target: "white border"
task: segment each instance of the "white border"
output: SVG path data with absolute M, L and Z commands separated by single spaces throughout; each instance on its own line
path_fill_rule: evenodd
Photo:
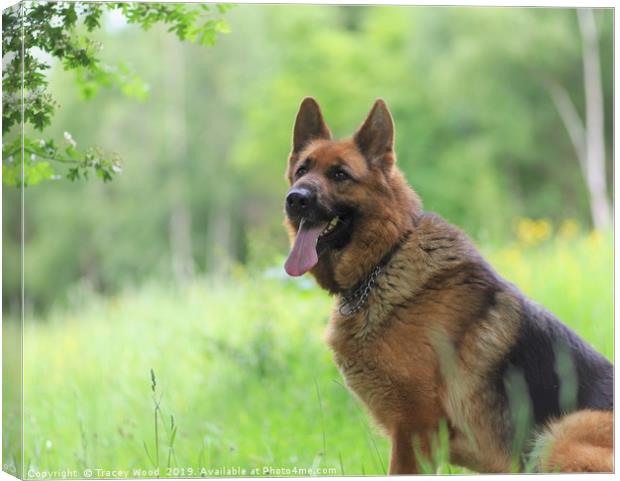
M 238 4 L 311 4 L 334 5 L 412 5 L 438 6 L 521 7 L 561 7 L 565 8 L 586 7 L 599 7 L 616 8 L 617 1 L 610 0 L 603 1 L 597 0 L 588 1 L 584 0 L 564 2 L 565 1 L 531 0 L 527 2 L 491 1 L 478 0 L 474 2 L 469 2 L 461 0 L 437 1 L 404 1 L 400 0 L 368 2 L 364 1 L 346 0 L 332 1 L 326 0 L 304 1 L 294 0 L 290 1 L 278 0 L 272 0 L 268 2 L 256 0 L 231 2 Z M 618 191 L 619 175 L 615 165 L 615 149 L 618 144 L 617 114 L 617 106 L 618 78 L 615 73 L 619 58 L 615 43 L 615 34 L 618 30 L 619 22 L 614 11 L 614 159 L 613 163 L 614 167 L 613 183 L 614 191 L 614 360 L 615 358 L 615 347 L 618 343 L 619 332 L 615 327 L 615 321 L 618 317 L 620 310 L 616 294 L 616 273 L 620 271 L 620 261 L 615 254 L 620 249 L 620 240 L 616 234 L 616 227 L 618 223 L 618 212 L 616 208 L 615 195 Z M 582 479 L 592 476 L 598 479 L 615 479 L 615 475 L 598 474 L 594 475 L 582 474 L 562 474 L 560 475 L 533 475 L 537 476 L 561 476 L 570 479 Z M 533 476 L 528 474 L 498 475 L 489 475 L 476 474 L 467 477 L 483 476 L 491 481 L 500 480 L 509 475 L 513 479 L 522 479 L 527 476 Z M 0 0 L 0 8 L 4 9 L 19 2 L 14 0 Z M 345 478 L 353 480 L 380 479 L 382 477 L 374 477 L 348 476 Z M 17 479 L 3 472 L 0 472 L 0 481 Z M 615 467 L 619 466 L 620 451 L 615 445 Z M 449 479 L 456 475 L 436 475 L 436 479 Z M 615 400 L 618 400 L 618 383 L 614 383 Z M 614 427 L 615 439 L 619 439 L 618 434 L 618 427 L 617 422 Z M 414 479 L 414 476 L 403 476 L 399 479 Z M 168 0 L 168 2 L 183 3 L 183 0 Z M 344 477 L 325 477 L 324 479 L 341 479 Z M 2 262 L 0 257 L 0 281 L 2 276 L 1 270 Z M 1 214 L 2 200 L 0 196 L 0 218 Z M 2 428 L 2 420 L 0 415 L 0 432 Z M 2 334 L 0 329 L 0 345 L 1 347 Z M 2 400 L 0 395 L 0 413 L 2 405 Z M 0 383 L 2 378 L 2 373 L 0 369 Z M 199 2 L 203 3 L 217 3 L 215 2 Z M 96 0 L 81 0 L 85 1 L 98 1 Z

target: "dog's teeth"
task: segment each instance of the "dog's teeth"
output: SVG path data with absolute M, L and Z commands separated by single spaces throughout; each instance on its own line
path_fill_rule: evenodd
M 339 217 L 334 217 L 328 224 L 325 228 L 321 233 L 319 237 L 323 236 L 329 233 L 335 228 L 339 221 Z

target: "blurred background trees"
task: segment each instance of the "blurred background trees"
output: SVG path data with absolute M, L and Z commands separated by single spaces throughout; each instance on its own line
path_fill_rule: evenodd
M 376 97 L 385 97 L 395 118 L 397 162 L 426 205 L 461 227 L 478 242 L 500 243 L 513 237 L 517 217 L 548 218 L 555 226 L 570 218 L 585 228 L 604 228 L 609 222 L 612 197 L 607 187 L 612 171 L 613 16 L 611 10 L 577 11 L 573 9 L 292 6 L 241 5 L 225 13 L 232 33 L 221 37 L 214 48 L 178 41 L 159 24 L 146 31 L 129 23 L 119 10 L 106 10 L 91 38 L 102 45 L 99 57 L 103 63 L 115 65 L 121 58 L 128 71 L 139 73 L 142 95 L 126 96 L 114 82 L 93 96 L 86 87 L 76 92 L 74 75 L 52 58 L 45 78 L 59 106 L 53 121 L 44 132 L 45 138 L 60 138 L 69 131 L 78 146 L 104 145 L 123 156 L 123 172 L 110 183 L 50 180 L 26 190 L 26 293 L 29 306 L 44 308 L 84 288 L 108 293 L 155 278 L 182 282 L 204 273 L 224 275 L 237 264 L 262 269 L 278 265 L 289 248 L 282 222 L 282 200 L 287 188 L 283 175 L 294 115 L 303 96 L 316 96 L 336 137 L 349 135 L 362 120 Z M 4 187 L 5 264 L 17 263 L 15 237 L 10 235 L 20 216 L 15 201 L 16 189 Z M 19 295 L 18 280 L 5 275 L 3 298 L 6 306 Z

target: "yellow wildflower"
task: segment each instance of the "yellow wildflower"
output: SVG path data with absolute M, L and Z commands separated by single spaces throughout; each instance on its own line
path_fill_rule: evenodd
M 520 243 L 527 245 L 534 245 L 539 243 L 550 237 L 552 231 L 551 224 L 548 219 L 539 219 L 537 220 L 525 218 L 520 218 L 517 222 L 517 236 Z
M 571 239 L 575 237 L 579 230 L 579 225 L 575 219 L 565 219 L 562 223 L 558 231 L 558 236 L 562 239 Z

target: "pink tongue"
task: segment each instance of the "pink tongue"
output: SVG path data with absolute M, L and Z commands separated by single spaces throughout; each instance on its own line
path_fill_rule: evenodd
M 314 227 L 305 227 L 305 220 L 302 220 L 292 248 L 285 264 L 285 270 L 288 275 L 296 277 L 302 275 L 312 269 L 318 263 L 318 256 L 316 250 L 317 239 L 322 231 L 326 226 L 326 222 Z

